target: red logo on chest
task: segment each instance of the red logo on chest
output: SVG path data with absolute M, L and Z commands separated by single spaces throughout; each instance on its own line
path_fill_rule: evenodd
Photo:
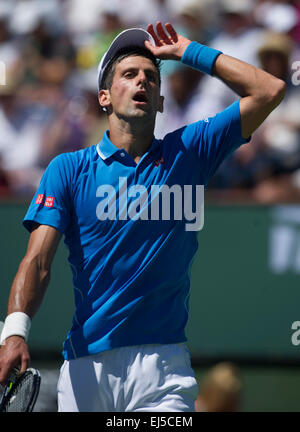
M 160 166 L 159 165 L 164 163 L 164 159 L 162 156 L 161 158 L 155 161 L 155 162 L 156 167 Z
M 49 207 L 53 207 L 54 201 L 55 198 L 53 197 L 48 196 L 46 199 L 44 206 Z

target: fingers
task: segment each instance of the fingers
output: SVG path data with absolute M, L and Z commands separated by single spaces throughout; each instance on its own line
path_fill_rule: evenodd
M 26 371 L 29 365 L 30 359 L 28 355 L 23 355 L 21 360 L 21 364 L 20 373 L 22 373 Z
M 0 385 L 5 386 L 7 383 L 11 374 L 15 368 L 17 370 L 16 366 L 11 365 L 0 370 Z M 21 374 L 26 371 L 29 365 L 29 360 L 27 359 L 22 359 L 21 364 L 20 371 L 17 373 Z
M 163 27 L 161 22 L 157 22 L 156 29 L 158 34 L 160 38 L 160 41 L 165 43 L 169 45 L 173 43 L 172 42 L 169 37 L 166 33 Z
M 153 38 L 156 45 L 157 46 L 162 46 L 162 43 L 161 45 L 160 41 L 156 35 L 156 33 L 155 32 L 152 24 L 149 24 L 147 27 L 147 31 L 150 33 Z
M 165 26 L 170 35 L 172 40 L 173 40 L 173 42 L 177 43 L 178 41 L 178 36 L 176 31 L 172 25 L 171 23 L 166 23 Z
M 153 46 L 149 41 L 145 41 L 144 43 L 146 48 L 155 56 L 157 55 L 157 51 L 159 48 L 160 47 Z
M 154 28 L 152 24 L 147 25 L 147 31 L 150 33 L 154 40 L 156 46 L 171 45 L 174 43 L 178 42 L 178 37 L 177 33 L 171 23 L 166 23 L 165 26 L 166 30 L 168 31 L 169 35 L 166 32 L 163 27 L 162 23 L 159 20 L 156 25 L 156 30 L 157 34 L 155 33 Z

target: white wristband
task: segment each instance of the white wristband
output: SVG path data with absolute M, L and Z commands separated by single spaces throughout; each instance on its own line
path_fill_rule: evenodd
M 13 312 L 6 317 L 1 335 L 0 342 L 1 346 L 5 340 L 9 337 L 15 335 L 23 337 L 26 341 L 28 337 L 31 325 L 31 321 L 30 317 L 26 314 L 22 312 Z

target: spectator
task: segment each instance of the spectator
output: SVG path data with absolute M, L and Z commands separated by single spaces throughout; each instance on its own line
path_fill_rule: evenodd
M 0 126 L 1 130 L 0 141 L 0 153 L 2 160 L 2 168 L 8 178 L 13 193 L 20 196 L 29 196 L 34 192 L 46 166 L 54 156 L 62 152 L 81 149 L 85 142 L 85 133 L 78 111 L 71 109 L 74 102 L 66 92 L 65 87 L 70 71 L 62 58 L 57 57 L 53 59 L 40 58 L 37 64 L 35 80 L 31 83 L 20 82 L 20 78 L 10 73 L 7 85 L 0 87 Z
M 42 129 L 41 122 L 41 113 L 31 108 L 29 113 L 23 104 L 23 107 L 18 97 L 18 92 L 20 88 L 16 78 L 10 74 L 8 78 L 6 86 L 0 86 L 0 155 L 2 162 L 2 173 L 7 179 L 13 193 L 17 194 L 30 193 L 36 188 L 42 174 L 41 170 L 35 165 L 38 158 L 40 141 Z
M 122 0 L 122 7 L 118 8 L 121 14 L 126 27 L 146 27 L 149 22 L 154 22 L 158 21 L 167 22 L 171 20 L 174 15 L 174 11 L 175 5 L 173 0 L 152 0 L 151 2 L 148 0 Z
M 199 385 L 199 393 L 195 403 L 195 412 L 236 412 L 241 410 L 241 404 L 242 384 L 239 370 L 235 365 L 229 362 L 222 362 L 211 368 L 204 377 L 203 381 Z
M 143 26 L 157 16 L 174 20 L 190 38 L 199 40 L 250 63 L 261 65 L 276 76 L 284 77 L 288 84 L 287 94 L 283 102 L 254 136 L 251 143 L 244 146 L 224 162 L 210 184 L 208 189 L 222 191 L 223 196 L 240 196 L 246 192 L 246 196 L 262 202 L 263 194 L 259 192 L 268 187 L 268 197 L 274 201 L 282 179 L 286 193 L 290 191 L 292 197 L 298 196 L 299 168 L 299 88 L 292 86 L 289 73 L 291 61 L 299 60 L 300 44 L 297 50 L 281 47 L 270 53 L 266 47 L 257 52 L 257 46 L 261 46 L 263 27 L 279 29 L 292 37 L 297 49 L 299 22 L 299 1 L 221 0 L 154 0 L 150 3 L 146 0 L 141 0 L 137 3 L 132 0 L 87 0 L 83 3 L 77 0 L 0 0 L 0 57 L 5 66 L 9 82 L 7 86 L 0 86 L 0 181 L 2 193 L 29 194 L 34 190 L 45 167 L 52 158 L 61 152 L 76 150 L 95 143 L 107 127 L 106 117 L 99 108 L 95 94 L 98 61 L 117 32 L 128 26 Z M 162 92 L 165 96 L 165 122 L 158 116 L 155 134 L 159 138 L 184 124 L 214 115 L 235 100 L 235 94 L 217 79 L 208 79 L 200 73 L 184 67 L 169 68 L 172 62 L 168 62 L 168 67 L 162 65 Z M 253 21 L 256 16 L 259 26 Z
M 299 46 L 300 44 L 300 2 L 297 0 L 293 1 L 297 16 L 297 23 L 293 29 L 292 28 L 291 35 L 292 37 Z
M 297 173 L 300 166 L 300 89 L 292 85 L 290 74 L 290 60 L 293 50 L 292 39 L 287 35 L 271 32 L 266 32 L 263 41 L 258 50 L 258 55 L 263 69 L 286 82 L 287 86 L 286 95 L 280 107 L 276 109 L 256 132 L 251 141 L 224 162 L 210 184 L 210 189 L 223 189 L 222 196 L 228 198 L 245 196 L 245 189 L 249 190 L 248 198 L 257 202 L 268 204 L 278 201 L 287 202 L 299 199 L 299 177 Z
M 181 4 L 177 7 L 175 20 L 177 21 L 176 27 L 182 26 L 184 34 L 191 40 L 198 40 L 205 44 L 208 42 L 209 32 L 209 26 L 211 19 L 208 10 L 208 6 L 205 1 L 200 2 L 196 0 L 189 0 Z
M 38 21 L 43 20 L 47 23 L 48 30 L 54 33 L 58 32 L 63 26 L 61 3 L 61 0 L 18 0 L 13 2 L 13 11 L 10 22 L 10 26 L 14 34 L 22 38 L 26 34 L 31 31 Z
M 77 38 L 80 40 L 86 35 L 90 34 L 98 29 L 99 21 L 99 17 L 102 11 L 103 2 L 98 0 L 85 0 L 84 2 L 81 0 L 67 0 L 63 7 L 65 22 L 66 31 L 71 35 L 73 40 L 76 42 Z
M 9 2 L 0 1 L 0 59 L 6 67 L 6 73 L 9 74 L 10 70 L 17 69 L 20 61 L 20 54 L 19 45 L 10 30 L 9 25 L 10 20 L 13 10 L 12 4 L 8 3 Z
M 162 138 L 168 133 L 187 124 L 200 119 L 199 98 L 196 92 L 197 86 L 203 75 L 198 71 L 188 68 L 183 65 L 179 65 L 172 71 L 170 71 L 168 76 L 164 78 L 162 85 L 162 93 L 165 97 L 164 112 L 164 116 L 157 116 L 155 134 L 157 138 Z
M 293 31 L 298 22 L 297 12 L 294 6 L 288 2 L 280 1 L 276 2 L 268 0 L 260 3 L 255 10 L 255 18 L 258 24 L 262 26 L 267 30 L 279 33 L 288 33 Z
M 272 176 L 264 182 L 257 186 L 253 193 L 256 200 L 266 203 L 270 203 L 278 201 L 283 201 L 298 200 L 300 196 L 298 174 L 300 167 L 300 89 L 292 84 L 290 74 L 290 59 L 293 47 L 292 40 L 289 36 L 281 34 L 269 33 L 266 37 L 265 41 L 258 51 L 261 62 L 262 68 L 272 74 L 286 81 L 287 85 L 287 90 L 286 95 L 281 106 L 276 109 L 263 125 L 262 125 L 256 138 L 260 147 L 264 147 L 273 163 Z
M 256 66 L 258 65 L 257 51 L 257 47 L 260 43 L 262 30 L 256 27 L 253 21 L 251 12 L 254 3 L 250 0 L 222 0 L 220 9 L 221 15 L 221 24 L 222 28 L 218 35 L 210 41 L 209 46 L 220 50 L 226 54 L 240 59 Z M 224 109 L 237 99 L 236 94 L 232 91 L 219 80 L 215 78 L 204 77 L 204 79 L 200 82 L 198 91 L 201 98 L 201 104 L 204 118 L 212 116 Z

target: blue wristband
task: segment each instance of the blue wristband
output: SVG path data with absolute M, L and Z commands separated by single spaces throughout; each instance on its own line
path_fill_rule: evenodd
M 212 75 L 213 67 L 215 62 L 217 58 L 222 52 L 206 46 L 194 41 L 189 44 L 184 53 L 181 59 L 181 62 L 191 67 L 207 74 Z

